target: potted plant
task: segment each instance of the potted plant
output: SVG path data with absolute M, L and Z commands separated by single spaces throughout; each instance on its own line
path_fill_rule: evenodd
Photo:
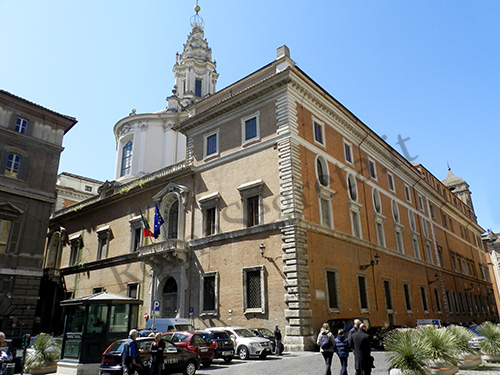
M 50 335 L 42 332 L 40 335 L 36 337 L 31 348 L 28 350 L 24 366 L 24 371 L 33 374 L 31 375 L 41 374 L 45 374 L 53 372 L 56 372 L 57 367 L 56 365 L 58 360 L 59 360 L 61 348 L 60 342 Z
M 427 362 L 430 357 L 430 346 L 428 341 L 424 340 L 417 330 L 406 328 L 404 329 L 398 329 L 394 330 L 387 335 L 384 341 L 385 347 L 388 352 L 389 361 L 390 375 L 429 375 L 430 371 L 427 366 Z
M 428 364 L 431 374 L 436 375 L 451 375 L 458 372 L 458 362 L 457 355 L 459 350 L 456 337 L 451 334 L 447 329 L 428 325 L 417 329 L 424 340 L 427 341 L 430 348 L 430 357 Z
M 452 325 L 446 328 L 456 338 L 456 342 L 458 349 L 457 357 L 459 369 L 470 369 L 477 368 L 481 363 L 481 355 L 479 351 L 475 349 L 470 346 L 469 341 L 474 337 L 474 333 L 470 330 L 464 327 L 455 325 Z
M 483 359 L 488 362 L 500 362 L 500 326 L 494 324 L 490 322 L 486 322 L 477 327 L 477 332 L 485 337 L 480 342 L 480 346 Z

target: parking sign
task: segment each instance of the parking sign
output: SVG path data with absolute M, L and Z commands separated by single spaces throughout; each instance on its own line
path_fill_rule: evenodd
M 159 313 L 161 304 L 160 300 L 153 300 L 152 309 L 152 311 L 158 311 Z

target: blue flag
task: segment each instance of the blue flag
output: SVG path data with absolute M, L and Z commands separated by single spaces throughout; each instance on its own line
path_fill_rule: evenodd
M 163 223 L 164 225 L 164 221 L 159 211 L 157 204 L 155 204 L 155 209 L 154 228 L 154 237 L 156 240 L 159 236 L 160 232 L 160 228 Z

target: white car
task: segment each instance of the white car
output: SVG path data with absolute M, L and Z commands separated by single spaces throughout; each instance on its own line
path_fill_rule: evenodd
M 265 359 L 268 355 L 272 353 L 272 345 L 270 340 L 260 337 L 255 336 L 251 331 L 243 327 L 212 327 L 207 330 L 223 330 L 227 332 L 233 341 L 235 350 L 240 359 L 245 360 L 252 356 L 258 356 L 262 359 Z

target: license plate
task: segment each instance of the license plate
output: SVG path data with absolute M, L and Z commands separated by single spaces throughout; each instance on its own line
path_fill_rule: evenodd
M 223 351 L 222 354 L 223 356 L 227 356 L 232 355 L 235 353 L 232 351 Z
M 208 350 L 208 348 L 200 348 L 200 351 L 203 352 L 207 352 Z

